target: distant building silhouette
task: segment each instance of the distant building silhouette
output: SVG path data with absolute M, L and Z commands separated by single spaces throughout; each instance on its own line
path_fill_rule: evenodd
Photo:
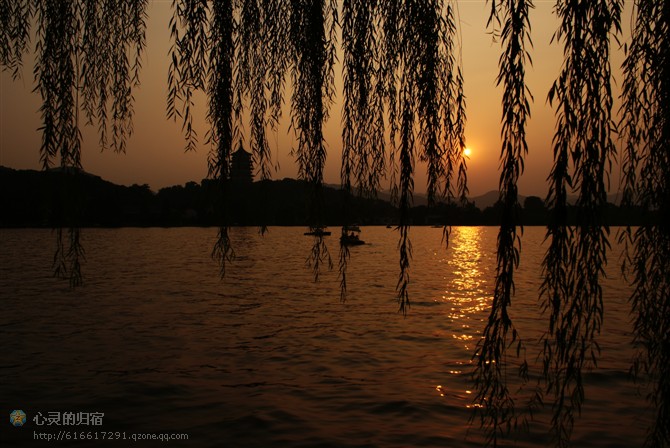
M 242 184 L 252 183 L 253 179 L 252 171 L 253 165 L 252 158 L 252 154 L 246 151 L 241 147 L 232 154 L 231 179 L 234 182 Z

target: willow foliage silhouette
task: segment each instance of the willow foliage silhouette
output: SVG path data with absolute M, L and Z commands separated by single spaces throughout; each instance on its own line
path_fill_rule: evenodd
M 622 156 L 624 178 L 623 203 L 638 206 L 647 214 L 645 224 L 634 230 L 628 228 L 620 236 L 627 245 L 627 256 L 623 271 L 629 273 L 634 290 L 631 299 L 634 324 L 634 338 L 640 350 L 632 369 L 637 378 L 647 380 L 650 386 L 648 398 L 656 409 L 656 418 L 648 433 L 647 446 L 670 446 L 670 340 L 669 321 L 670 311 L 670 261 L 667 255 L 670 251 L 670 228 L 666 218 L 670 209 L 670 3 L 646 0 L 637 3 L 631 39 L 623 66 L 624 76 L 620 125 L 624 147 Z M 661 218 L 653 220 L 654 215 Z
M 11 70 L 14 78 L 21 77 L 22 57 L 28 48 L 32 24 L 36 23 L 35 62 L 33 70 L 36 85 L 35 90 L 41 97 L 42 141 L 40 149 L 40 160 L 44 170 L 58 163 L 62 169 L 73 174 L 81 169 L 81 136 L 80 127 L 82 119 L 88 124 L 97 124 L 101 148 L 110 148 L 118 152 L 125 152 L 125 142 L 132 133 L 133 103 L 132 88 L 138 85 L 142 53 L 145 47 L 146 0 L 130 2 L 33 0 L 2 1 L 0 8 L 0 63 L 4 70 Z M 76 179 L 72 178 L 63 185 L 61 195 L 70 197 L 63 223 L 67 228 L 68 238 L 64 238 L 63 227 L 57 229 L 54 268 L 55 275 L 69 279 L 71 285 L 76 286 L 82 283 L 81 264 L 84 253 L 77 224 L 78 207 Z
M 581 371 L 597 362 L 599 351 L 597 340 L 603 318 L 602 284 L 607 257 L 609 228 L 604 223 L 609 171 L 615 152 L 612 136 L 615 125 L 612 118 L 613 99 L 610 85 L 611 73 L 609 61 L 610 36 L 620 32 L 620 18 L 622 3 L 618 1 L 593 1 L 579 8 L 567 2 L 557 4 L 556 12 L 562 22 L 554 38 L 564 42 L 565 61 L 559 77 L 550 89 L 549 102 L 557 105 L 557 121 L 554 139 L 554 166 L 550 175 L 550 189 L 548 201 L 553 213 L 547 231 L 550 246 L 543 263 L 544 281 L 541 290 L 544 308 L 549 314 L 549 328 L 544 337 L 544 372 L 547 393 L 554 395 L 554 409 L 552 420 L 559 446 L 568 446 L 575 410 L 579 411 L 585 395 Z M 573 228 L 565 227 L 568 187 L 577 191 L 578 225 Z
M 193 96 L 198 89 L 208 96 L 209 177 L 218 180 L 222 193 L 218 201 L 221 226 L 212 254 L 220 263 L 222 276 L 234 253 L 230 243 L 228 205 L 232 149 L 250 147 L 261 180 L 271 177 L 272 167 L 266 132 L 277 129 L 284 103 L 290 103 L 290 122 L 298 143 L 293 150 L 301 177 L 313 187 L 309 227 L 314 231 L 323 225 L 321 196 L 326 150 L 322 129 L 336 98 L 334 84 L 338 29 L 341 33 L 343 84 L 341 185 L 344 195 L 375 196 L 387 175 L 399 210 L 399 271 L 397 289 L 399 309 L 406 314 L 410 303 L 410 213 L 416 157 L 427 163 L 429 202 L 463 200 L 467 193 L 464 151 L 465 110 L 455 0 L 343 0 L 339 8 L 335 0 L 237 0 L 233 1 L 173 0 L 167 117 L 182 121 L 187 150 L 195 150 L 199 142 L 192 120 Z M 489 24 L 503 46 L 497 81 L 503 88 L 500 193 L 503 215 L 499 233 L 496 278 L 490 315 L 475 355 L 476 407 L 490 444 L 495 445 L 528 416 L 525 411 L 548 399 L 552 404 L 552 424 L 558 446 L 568 446 L 574 419 L 585 397 L 581 372 L 596 365 L 603 306 L 601 280 L 607 260 L 609 230 L 602 221 L 611 162 L 615 156 L 609 47 L 620 31 L 622 0 L 557 1 L 555 11 L 560 23 L 553 41 L 564 46 L 564 65 L 548 96 L 558 115 L 553 143 L 554 165 L 548 180 L 551 215 L 540 299 L 548 322 L 543 342 L 543 375 L 531 402 L 521 406 L 507 383 L 507 355 L 511 348 L 519 359 L 521 381 L 527 378 L 524 344 L 509 314 L 514 294 L 514 272 L 519 265 L 521 233 L 517 184 L 528 149 L 524 135 L 532 98 L 523 78 L 530 59 L 531 0 L 492 0 Z M 0 5 L 0 64 L 16 78 L 21 76 L 23 56 L 28 49 L 32 24 L 36 24 L 35 91 L 42 97 L 40 159 L 45 170 L 55 163 L 72 172 L 81 168 L 81 121 L 98 126 L 101 147 L 123 152 L 132 130 L 133 88 L 138 85 L 145 40 L 146 0 L 129 2 L 102 0 L 4 0 Z M 669 48 L 670 2 L 637 0 L 630 44 L 626 46 L 620 128 L 623 144 L 624 203 L 638 206 L 648 214 L 648 224 L 624 231 L 619 237 L 627 244 L 626 270 L 633 286 L 634 340 L 641 349 L 633 370 L 650 383 L 650 400 L 658 411 L 646 444 L 666 447 L 670 440 L 670 371 L 668 317 L 670 313 L 670 226 L 653 218 L 667 216 L 670 205 Z M 66 225 L 58 229 L 54 271 L 76 285 L 81 283 L 82 248 L 76 220 L 76 181 L 62 190 L 72 204 Z M 323 239 L 317 234 L 307 260 L 317 279 L 321 265 L 332 263 Z M 567 227 L 567 193 L 577 191 L 578 226 Z M 344 246 L 339 254 L 342 300 L 346 297 L 346 267 L 350 254 Z M 248 133 L 240 131 L 248 118 Z
M 518 191 L 517 183 L 524 166 L 523 161 L 528 149 L 525 137 L 525 126 L 530 114 L 530 101 L 532 97 L 525 84 L 525 67 L 530 58 L 526 45 L 531 45 L 529 12 L 533 5 L 532 1 L 510 0 L 497 3 L 493 2 L 488 24 L 496 30 L 502 25 L 499 37 L 504 49 L 499 61 L 498 85 L 502 84 L 504 90 L 502 104 L 502 145 L 500 159 L 501 172 L 499 184 L 500 195 L 499 200 L 502 205 L 502 219 L 497 241 L 497 267 L 494 294 L 490 315 L 474 357 L 476 361 L 474 379 L 477 392 L 475 400 L 479 411 L 481 425 L 487 429 L 488 443 L 495 446 L 510 428 L 517 425 L 518 418 L 514 395 L 510 391 L 506 380 L 508 366 L 505 361 L 508 348 L 516 343 L 516 356 L 520 355 L 524 349 L 509 312 L 514 291 L 514 271 L 518 268 L 520 256 L 520 225 Z M 528 364 L 523 358 L 519 373 L 523 381 L 527 381 Z

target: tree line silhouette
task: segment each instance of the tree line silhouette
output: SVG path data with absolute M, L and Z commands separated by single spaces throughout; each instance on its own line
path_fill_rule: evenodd
M 227 226 L 235 221 L 231 208 L 230 159 L 233 148 L 244 146 L 251 148 L 261 181 L 269 178 L 271 169 L 266 132 L 276 128 L 285 102 L 290 102 L 290 122 L 298 140 L 294 152 L 301 177 L 311 189 L 307 222 L 313 230 L 323 224 L 323 171 L 326 155 L 322 127 L 336 98 L 334 76 L 338 29 L 342 34 L 343 106 L 342 188 L 348 196 L 374 196 L 385 173 L 389 176 L 398 208 L 399 253 L 398 302 L 403 314 L 408 311 L 411 250 L 409 235 L 416 158 L 428 163 L 428 202 L 453 202 L 467 195 L 464 149 L 465 105 L 455 0 L 343 0 L 340 5 L 334 0 L 239 0 L 235 1 L 173 0 L 167 116 L 182 121 L 188 151 L 195 148 L 199 140 L 192 126 L 193 93 L 199 89 L 207 94 L 209 131 L 204 140 L 210 145 L 209 172 L 223 193 L 212 202 L 221 227 L 213 254 L 220 262 L 222 275 L 233 254 Z M 557 113 L 553 142 L 554 164 L 549 177 L 547 248 L 540 296 L 548 328 L 543 341 L 543 380 L 537 387 L 537 400 L 553 403 L 552 421 L 558 446 L 568 446 L 574 418 L 584 399 L 582 372 L 596 364 L 603 305 L 601 284 L 609 246 L 606 195 L 612 161 L 617 156 L 614 137 L 622 138 L 623 204 L 665 217 L 670 207 L 669 44 L 670 2 L 635 0 L 631 36 L 626 35 L 622 109 L 614 114 L 609 48 L 621 38 L 622 0 L 556 0 L 558 26 L 553 42 L 564 47 L 564 63 L 547 97 Z M 132 130 L 133 90 L 139 83 L 148 2 L 29 0 L 3 1 L 0 11 L 0 63 L 17 78 L 35 24 L 35 89 L 42 99 L 42 167 L 81 168 L 81 123 L 98 124 L 101 146 L 122 152 Z M 525 416 L 507 385 L 508 355 L 520 357 L 522 380 L 526 380 L 525 343 L 507 312 L 514 296 L 514 273 L 519 263 L 521 219 L 517 185 L 526 152 L 525 125 L 530 116 L 532 97 L 523 78 L 530 60 L 531 0 L 491 0 L 489 27 L 502 45 L 498 81 L 503 90 L 501 125 L 500 225 L 495 287 L 490 316 L 477 350 L 475 376 L 477 408 L 493 445 Z M 634 339 L 640 351 L 634 366 L 639 378 L 648 379 L 657 415 L 646 442 L 651 446 L 667 446 L 670 436 L 670 344 L 668 326 L 670 311 L 670 230 L 666 220 L 646 221 L 619 234 L 627 249 L 626 267 L 633 288 Z M 69 277 L 73 285 L 81 282 L 79 227 L 75 225 L 57 229 L 56 274 Z M 322 239 L 316 236 L 310 260 L 315 272 L 331 258 Z M 348 249 L 342 247 L 339 266 L 345 298 Z M 573 191 L 578 198 L 573 210 L 566 199 Z M 342 217 L 350 219 L 345 197 Z M 249 132 L 240 131 L 247 116 Z
M 219 216 L 213 205 L 221 193 L 218 181 L 210 179 L 162 188 L 154 193 L 147 184 L 126 186 L 114 184 L 82 171 L 75 175 L 56 169 L 46 171 L 16 170 L 0 167 L 0 190 L 4 192 L 0 199 L 0 227 L 44 227 L 49 228 L 75 226 L 85 227 L 156 226 L 217 226 Z M 232 225 L 253 226 L 307 226 L 309 221 L 310 186 L 304 181 L 288 179 L 250 183 L 231 184 L 231 199 L 227 207 L 235 220 Z M 332 186 L 323 186 L 324 222 L 330 226 L 341 226 L 346 224 L 341 212 L 346 200 L 350 218 L 360 225 L 392 225 L 396 223 L 399 209 L 387 199 L 358 197 L 347 198 L 342 189 Z M 465 204 L 458 202 L 449 204 L 415 205 L 410 210 L 411 225 L 471 225 L 500 226 L 504 216 L 504 203 L 498 202 L 489 206 L 478 206 L 470 200 Z M 525 226 L 546 226 L 548 222 L 548 208 L 539 196 L 527 196 L 518 211 L 520 222 Z M 645 219 L 658 219 L 657 215 L 644 216 L 643 210 L 619 207 L 610 203 L 606 212 L 605 222 L 618 226 L 642 224 Z M 569 205 L 568 221 L 576 224 L 576 207 Z M 77 193 L 78 201 L 71 200 Z

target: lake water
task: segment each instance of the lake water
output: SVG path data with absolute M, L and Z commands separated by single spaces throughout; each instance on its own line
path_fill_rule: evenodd
M 190 441 L 170 441 L 169 446 L 286 447 L 466 447 L 482 445 L 483 437 L 476 423 L 469 425 L 473 395 L 470 379 L 471 357 L 488 315 L 494 282 L 497 227 L 454 227 L 448 250 L 441 245 L 441 229 L 412 227 L 411 306 L 407 318 L 398 313 L 395 292 L 398 270 L 397 231 L 380 227 L 365 227 L 360 237 L 370 244 L 352 248 L 348 271 L 348 301 L 339 302 L 338 238 L 325 237 L 336 268 L 322 271 L 318 284 L 305 264 L 313 240 L 300 228 L 273 228 L 262 238 L 255 228 L 235 228 L 230 231 L 237 258 L 220 281 L 217 264 L 209 257 L 218 232 L 215 228 L 85 229 L 81 232 L 86 253 L 84 286 L 70 291 L 67 283 L 50 277 L 55 237 L 50 230 L 0 230 L 0 336 L 3 342 L 0 360 L 0 398 L 3 410 L 24 409 L 29 421 L 22 429 L 0 424 L 0 446 L 43 446 L 47 442 L 35 439 L 34 431 L 91 430 L 133 433 L 184 433 Z M 630 290 L 620 275 L 618 245 L 613 244 L 604 291 L 605 314 L 598 370 L 586 375 L 586 400 L 572 436 L 577 447 L 641 447 L 651 417 L 643 395 L 627 376 L 633 354 L 628 302 Z M 535 342 L 544 329 L 537 301 L 545 228 L 526 228 L 522 241 L 521 267 L 517 274 L 513 316 L 534 360 Z M 105 413 L 101 426 L 37 426 L 32 419 L 38 413 Z M 550 444 L 548 409 L 537 413 L 528 430 L 505 443 L 510 446 L 528 447 Z M 129 441 L 59 442 L 60 446 L 129 446 Z

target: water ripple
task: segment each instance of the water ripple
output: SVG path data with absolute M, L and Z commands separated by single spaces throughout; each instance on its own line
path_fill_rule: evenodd
M 263 238 L 253 229 L 231 229 L 231 239 L 239 258 L 227 268 L 227 278 L 219 280 L 217 264 L 209 258 L 217 229 L 84 229 L 82 233 L 87 256 L 84 287 L 73 291 L 49 276 L 53 234 L 42 230 L 0 230 L 4 254 L 0 261 L 0 336 L 6 341 L 0 371 L 0 395 L 9 407 L 26 408 L 30 411 L 105 411 L 105 430 L 170 431 L 189 432 L 195 446 L 285 446 L 479 447 L 483 439 L 477 427 L 470 425 L 472 355 L 488 315 L 494 282 L 496 227 L 453 228 L 449 250 L 441 245 L 441 229 L 412 228 L 413 254 L 410 275 L 411 308 L 407 318 L 397 313 L 395 286 L 397 278 L 397 232 L 380 227 L 362 229 L 369 244 L 353 252 L 348 268 L 348 301 L 340 304 L 337 271 L 324 271 L 316 284 L 304 263 L 312 242 L 297 228 L 274 228 Z M 641 446 L 647 421 L 646 405 L 626 376 L 632 354 L 627 299 L 629 289 L 612 264 L 604 287 L 606 310 L 599 369 L 585 376 L 587 400 L 575 428 L 575 446 Z M 537 301 L 544 229 L 530 227 L 524 231 L 521 265 L 516 277 L 517 292 L 511 311 L 531 349 L 543 331 Z M 549 444 L 547 432 L 548 413 L 546 409 L 513 444 L 524 447 Z M 337 238 L 327 239 L 331 255 L 338 253 Z

